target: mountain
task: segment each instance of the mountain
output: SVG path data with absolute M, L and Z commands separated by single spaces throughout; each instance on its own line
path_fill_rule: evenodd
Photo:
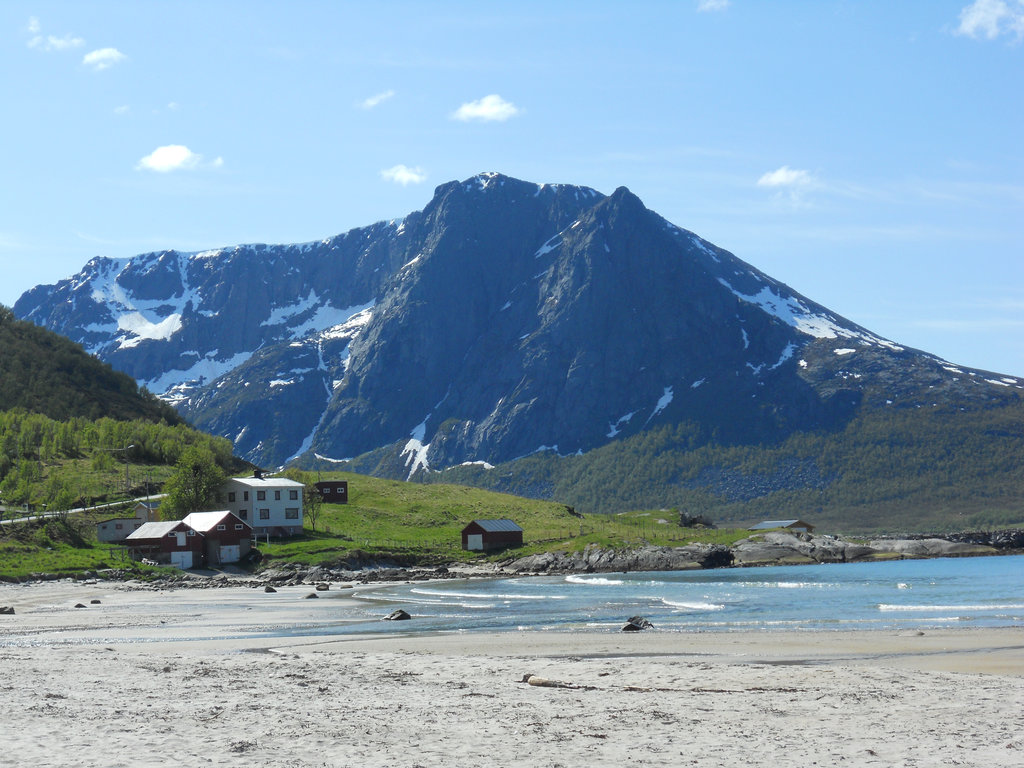
M 423 211 L 313 243 L 277 246 L 251 245 L 186 254 L 168 250 L 122 260 L 95 258 L 71 279 L 25 292 L 13 309 L 19 316 L 68 336 L 178 407 L 197 426 L 233 440 L 236 453 L 259 465 L 279 465 L 293 458 L 358 459 L 353 465 L 383 476 L 430 478 L 434 470 L 471 465 L 481 484 L 499 484 L 485 467 L 547 457 L 595 456 L 633 446 L 659 430 L 686 428 L 686 445 L 778 446 L 797 434 L 838 434 L 866 415 L 920 410 L 974 413 L 1020 405 L 1024 383 L 1013 377 L 967 369 L 879 337 L 649 210 L 624 187 L 607 196 L 581 186 L 532 184 L 492 173 L 441 185 Z

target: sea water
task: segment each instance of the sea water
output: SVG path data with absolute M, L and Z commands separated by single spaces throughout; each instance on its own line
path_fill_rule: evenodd
M 388 586 L 358 593 L 361 605 L 349 619 L 365 618 L 374 632 L 487 631 L 601 629 L 617 632 L 629 617 L 643 615 L 660 631 L 695 632 L 703 631 L 913 629 L 961 626 L 988 627 L 1024 627 L 1024 555 L 878 562 L 681 571 L 554 575 L 530 577 L 420 582 Z M 416 621 L 380 622 L 380 618 L 400 608 L 412 615 Z M 371 631 L 360 621 L 335 628 L 342 633 Z

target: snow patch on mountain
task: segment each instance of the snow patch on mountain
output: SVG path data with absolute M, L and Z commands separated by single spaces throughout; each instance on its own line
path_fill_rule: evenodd
M 119 342 L 118 349 L 124 349 L 136 346 L 144 340 L 168 340 L 183 327 L 180 313 L 173 313 L 159 322 L 155 323 L 149 320 L 140 312 L 131 312 L 117 317 L 117 329 L 128 334 Z
M 221 360 L 216 359 L 217 349 L 199 359 L 188 369 L 174 369 L 167 371 L 160 376 L 142 383 L 152 392 L 159 393 L 161 398 L 172 405 L 177 405 L 186 399 L 194 388 L 210 383 L 222 375 L 245 363 L 251 356 L 252 352 L 241 352 Z M 199 357 L 198 352 L 184 354 Z
M 413 429 L 407 442 L 401 452 L 401 457 L 406 458 L 406 465 L 409 469 L 407 480 L 411 479 L 419 469 L 430 470 L 427 455 L 430 447 L 430 443 L 424 443 L 427 422 L 429 416 Z

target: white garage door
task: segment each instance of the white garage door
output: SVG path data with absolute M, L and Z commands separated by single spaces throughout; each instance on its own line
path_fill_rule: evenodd
M 240 545 L 224 545 L 220 547 L 220 563 L 230 563 L 237 562 L 240 558 Z
M 176 567 L 183 569 L 190 569 L 193 564 L 193 553 L 189 551 L 183 552 L 171 552 L 171 564 Z
M 468 550 L 483 550 L 482 535 L 480 534 L 467 534 L 467 546 Z

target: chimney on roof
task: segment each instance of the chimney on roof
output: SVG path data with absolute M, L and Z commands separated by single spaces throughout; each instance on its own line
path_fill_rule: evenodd
M 256 479 L 263 479 L 263 473 L 261 469 L 257 468 L 255 468 L 253 473 L 253 477 Z

